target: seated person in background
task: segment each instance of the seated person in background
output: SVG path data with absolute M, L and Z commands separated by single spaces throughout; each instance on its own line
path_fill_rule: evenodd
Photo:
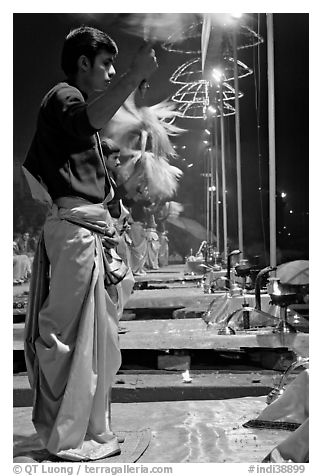
M 19 248 L 20 254 L 24 254 L 28 256 L 32 256 L 34 252 L 32 245 L 31 237 L 29 232 L 24 232 L 20 238 L 19 238 L 17 243 Z
M 20 234 L 18 233 L 14 233 L 13 236 L 13 254 L 16 255 L 20 254 L 19 246 L 18 245 L 18 241 L 20 237 Z
M 28 256 L 24 254 L 22 254 L 18 245 L 19 235 L 15 233 L 13 241 L 13 284 L 20 284 L 28 280 L 31 274 L 31 262 Z
M 32 228 L 34 227 L 30 227 L 29 229 L 28 227 L 29 238 L 28 245 L 29 253 L 34 255 L 35 252 L 37 247 L 39 235 L 40 235 L 41 230 Z

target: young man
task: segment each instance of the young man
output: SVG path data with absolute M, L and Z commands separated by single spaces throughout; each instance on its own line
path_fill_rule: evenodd
M 105 33 L 90 27 L 81 27 L 70 32 L 64 42 L 61 64 L 67 79 L 52 88 L 43 99 L 39 113 L 36 132 L 24 165 L 31 174 L 46 187 L 53 202 L 53 206 L 44 226 L 43 234 L 40 238 L 34 263 L 25 333 L 25 353 L 29 379 L 34 393 L 33 423 L 44 445 L 50 453 L 68 460 L 93 460 L 113 455 L 120 451 L 118 442 L 110 427 L 109 398 L 112 383 L 121 361 L 118 339 L 117 296 L 118 285 L 106 263 L 103 246 L 112 254 L 118 243 L 118 238 L 106 205 L 113 195 L 101 150 L 98 132 L 107 123 L 131 92 L 153 73 L 157 67 L 154 51 L 146 45 L 139 50 L 128 72 L 113 85 L 108 85 L 115 72 L 113 61 L 118 51 L 115 42 Z M 50 267 L 50 286 L 46 281 Z

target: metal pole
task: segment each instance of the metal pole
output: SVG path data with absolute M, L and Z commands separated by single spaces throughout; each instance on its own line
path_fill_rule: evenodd
M 210 189 L 211 187 L 210 196 L 210 243 L 211 245 L 213 241 L 214 227 L 214 189 L 213 191 L 214 185 L 214 171 L 213 154 L 212 147 L 208 147 L 208 152 L 210 163 L 210 184 L 211 182 Z
M 227 250 L 228 246 L 227 239 L 227 214 L 226 191 L 226 182 L 225 159 L 225 139 L 224 116 L 224 109 L 223 100 L 222 85 L 220 85 L 220 110 L 221 114 L 220 118 L 221 134 L 221 153 L 222 175 L 222 204 L 223 226 L 224 256 L 225 263 L 227 260 Z
M 241 158 L 240 135 L 240 121 L 239 98 L 238 73 L 237 52 L 237 46 L 236 31 L 234 28 L 233 33 L 233 48 L 234 70 L 234 77 L 235 99 L 235 128 L 236 150 L 236 159 L 237 181 L 237 198 L 238 220 L 238 242 L 239 249 L 243 254 L 243 225 L 242 202 L 242 192 L 241 169 Z
M 209 156 L 210 155 L 206 154 L 206 240 L 208 244 L 209 242 Z
M 268 67 L 267 71 L 268 75 L 268 115 L 269 149 L 269 208 L 270 230 L 270 265 L 274 267 L 276 264 L 276 181 L 275 146 L 275 110 L 274 87 L 274 50 L 273 27 L 273 14 L 267 13 L 267 59 Z
M 218 151 L 218 133 L 217 120 L 217 116 L 215 116 L 214 119 L 213 128 L 213 132 L 215 140 L 215 182 L 216 192 L 215 196 L 216 204 L 216 234 L 217 246 L 216 246 L 218 253 L 220 250 L 220 225 L 219 202 L 219 165 L 218 160 L 219 156 Z

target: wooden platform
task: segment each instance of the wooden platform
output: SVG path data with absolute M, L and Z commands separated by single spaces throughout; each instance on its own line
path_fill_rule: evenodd
M 197 287 L 191 287 L 183 286 L 181 287 L 174 287 L 167 289 L 157 289 L 137 290 L 133 292 L 125 307 L 128 310 L 134 310 L 138 308 L 153 309 L 171 308 L 176 309 L 193 306 L 205 310 L 213 300 L 224 295 L 224 293 L 209 294 L 205 294 L 201 288 Z M 242 307 L 243 297 L 239 296 L 231 299 L 231 311 Z M 262 295 L 262 310 L 266 311 L 268 308 L 270 297 L 267 295 Z M 245 297 L 251 307 L 255 305 L 255 299 L 254 294 L 250 294 Z
M 165 283 L 174 284 L 178 282 L 184 282 L 192 284 L 201 280 L 204 275 L 188 274 L 186 272 L 187 270 L 185 264 L 177 264 L 171 265 L 162 267 L 157 270 L 149 270 L 146 275 L 134 276 L 136 282 L 142 282 L 161 283 Z
M 197 284 L 203 276 L 189 275 L 184 275 L 185 265 L 170 265 L 155 271 L 150 271 L 144 276 L 136 276 L 134 280 L 138 283 L 147 283 L 150 289 L 143 289 L 135 290 L 126 304 L 125 309 L 132 311 L 136 309 L 176 309 L 194 306 L 206 310 L 210 303 L 218 297 L 223 295 L 223 292 L 218 292 L 214 294 L 205 294 L 202 289 Z M 29 292 L 29 283 L 23 283 L 22 285 L 14 286 L 13 290 L 14 296 L 22 295 Z M 236 297 L 232 299 L 232 310 L 242 306 L 243 297 Z M 264 311 L 268 308 L 269 296 L 263 294 L 261 298 L 262 300 L 262 308 Z M 254 306 L 255 302 L 254 292 L 246 296 L 250 306 Z
M 153 349 L 157 350 L 178 349 L 213 349 L 217 350 L 224 349 L 236 350 L 247 347 L 252 348 L 264 347 L 267 348 L 279 348 L 283 347 L 292 350 L 301 355 L 308 356 L 309 348 L 309 335 L 302 333 L 284 335 L 271 333 L 245 332 L 241 331 L 240 334 L 224 336 L 225 335 L 217 335 L 215 331 L 207 327 L 202 319 L 195 318 L 193 319 L 130 321 L 122 323 L 128 332 L 120 335 L 120 345 L 121 349 Z M 23 350 L 23 341 L 24 323 L 14 324 L 13 333 L 13 350 Z

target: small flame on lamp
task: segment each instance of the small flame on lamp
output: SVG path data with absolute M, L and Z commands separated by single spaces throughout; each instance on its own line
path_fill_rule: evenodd
M 281 295 L 281 291 L 279 287 L 279 285 L 277 281 L 274 281 L 273 286 L 273 294 L 276 295 Z
M 182 373 L 183 381 L 183 382 L 188 383 L 189 383 L 193 380 L 192 379 L 190 376 L 189 370 L 186 370 L 186 371 Z

